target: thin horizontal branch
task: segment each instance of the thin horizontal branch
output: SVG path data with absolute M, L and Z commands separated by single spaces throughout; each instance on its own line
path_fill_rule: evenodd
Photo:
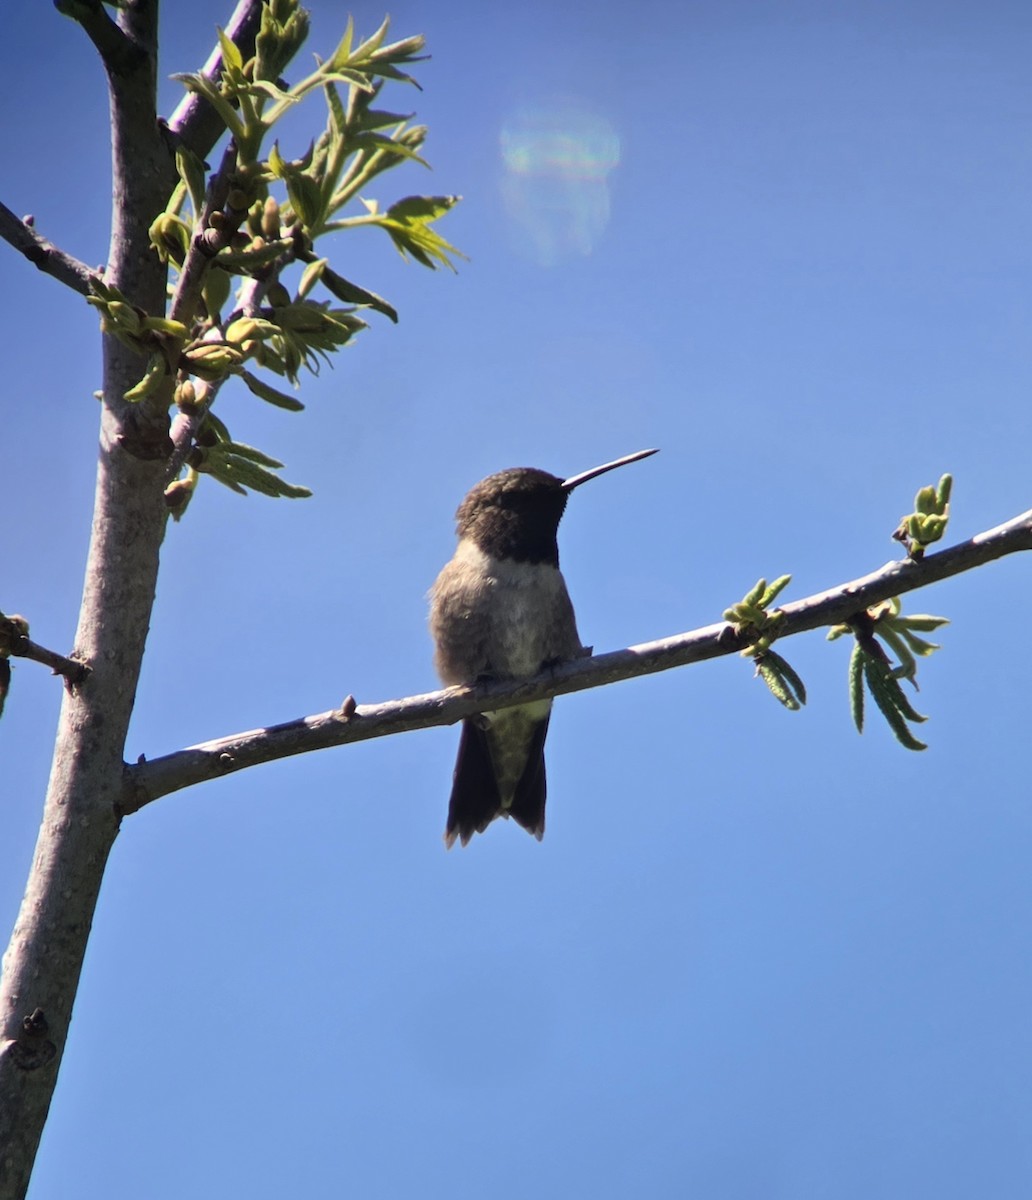
M 83 662 L 68 658 L 31 641 L 27 635 L 28 623 L 21 615 L 6 615 L 0 612 L 0 656 L 26 658 L 50 667 L 54 673 L 64 676 L 69 683 L 74 685 L 83 682 L 89 673 L 89 668 Z
M 63 656 L 24 637 L 12 639 L 9 646 L 10 657 L 19 657 L 29 659 L 50 667 L 54 674 L 63 676 L 71 685 L 82 683 L 91 671 L 83 662 Z
M 171 792 L 259 764 L 307 752 L 423 728 L 451 724 L 475 713 L 578 691 L 734 653 L 748 644 L 724 621 L 694 631 L 600 655 L 564 663 L 529 680 L 499 683 L 468 689 L 455 688 L 373 705 L 356 705 L 350 696 L 341 708 L 262 729 L 230 735 L 127 768 L 123 813 L 130 813 Z M 838 623 L 893 596 L 912 591 L 1018 551 L 1032 550 L 1032 510 L 958 545 L 916 561 L 893 561 L 868 575 L 782 607 L 785 615 L 779 629 L 779 638 Z
M 21 253 L 40 270 L 84 296 L 91 295 L 90 280 L 98 277 L 98 273 L 77 259 L 61 250 L 37 232 L 30 224 L 0 202 L 0 237 Z

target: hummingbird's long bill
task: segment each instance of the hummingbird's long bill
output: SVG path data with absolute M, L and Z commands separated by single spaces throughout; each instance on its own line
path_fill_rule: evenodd
M 561 485 L 564 490 L 569 491 L 577 487 L 581 484 L 613 469 L 635 462 L 653 455 L 658 452 L 658 448 L 639 451 L 597 467 L 588 470 L 564 480 Z

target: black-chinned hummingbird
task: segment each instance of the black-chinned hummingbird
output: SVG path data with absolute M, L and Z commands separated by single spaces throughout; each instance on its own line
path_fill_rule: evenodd
M 573 609 L 559 565 L 557 530 L 571 490 L 593 477 L 657 453 L 653 449 L 640 451 L 564 480 L 536 468 L 512 468 L 486 477 L 466 495 L 456 514 L 459 546 L 431 589 L 430 627 L 436 645 L 435 667 L 446 686 L 532 677 L 548 666 L 589 653 L 581 644 Z M 449 849 L 458 838 L 464 846 L 498 816 L 511 817 L 539 840 L 544 834 L 546 789 L 544 746 L 553 701 L 548 699 L 473 716 L 463 721 L 444 840 Z

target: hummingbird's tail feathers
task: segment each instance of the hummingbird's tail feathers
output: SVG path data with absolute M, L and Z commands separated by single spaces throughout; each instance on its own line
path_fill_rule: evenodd
M 462 725 L 444 840 L 448 849 L 459 839 L 464 847 L 476 833 L 482 833 L 496 817 L 510 817 L 540 841 L 544 835 L 546 784 L 544 746 L 550 717 L 546 708 L 544 718 L 535 713 L 531 720 L 518 710 L 508 710 L 508 718 L 490 713 L 494 720 L 477 717 L 465 719 Z M 506 733 L 511 734 L 513 722 L 523 736 L 514 747 L 507 745 Z M 518 770 L 519 776 L 514 785 L 513 780 Z
M 462 725 L 447 821 L 444 837 L 446 848 L 450 849 L 458 838 L 464 847 L 476 832 L 483 832 L 500 811 L 501 803 L 486 733 L 474 719 L 464 719 Z
M 547 718 L 537 724 L 529 750 L 525 768 L 516 788 L 511 804 L 503 810 L 503 814 L 511 817 L 540 842 L 543 838 L 545 826 L 546 778 L 544 746 L 549 722 Z

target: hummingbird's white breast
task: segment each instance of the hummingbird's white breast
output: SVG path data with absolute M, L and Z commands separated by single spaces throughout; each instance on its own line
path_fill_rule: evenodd
M 431 628 L 437 647 L 435 662 L 442 680 L 448 684 L 474 683 L 479 677 L 518 678 L 534 675 L 550 662 L 578 657 L 582 651 L 572 606 L 561 571 L 553 564 L 520 562 L 491 555 L 465 537 L 431 589 Z

